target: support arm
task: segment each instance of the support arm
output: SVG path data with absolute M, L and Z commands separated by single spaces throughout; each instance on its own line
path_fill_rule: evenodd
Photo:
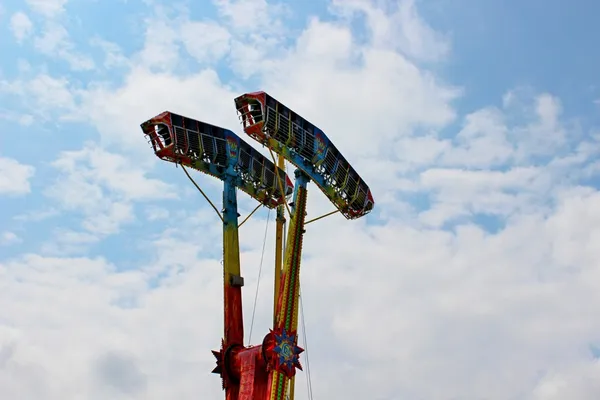
M 220 351 L 212 351 L 217 359 L 217 367 L 212 371 L 221 375 L 227 400 L 238 400 L 239 394 L 239 382 L 229 368 L 230 364 L 229 360 L 236 350 L 243 348 L 243 322 L 241 289 L 244 283 L 240 270 L 239 238 L 238 233 L 238 215 L 235 181 L 235 174 L 229 170 L 224 180 L 223 205 L 223 234 L 224 256 L 223 268 L 224 282 L 224 336 Z
M 301 367 L 297 356 L 304 350 L 297 346 L 298 306 L 300 282 L 300 269 L 306 210 L 307 191 L 306 186 L 310 179 L 304 172 L 297 170 L 292 216 L 290 222 L 285 252 L 285 268 L 281 279 L 280 290 L 274 328 L 265 341 L 265 353 L 271 368 L 267 388 L 268 392 L 266 398 L 270 400 L 284 400 L 290 378 L 295 375 L 295 369 Z
M 224 201 L 224 218 L 223 229 L 224 251 L 224 314 L 225 322 L 224 343 L 226 347 L 233 344 L 239 345 L 243 345 L 243 327 L 242 310 L 241 289 L 244 283 L 241 276 L 239 246 L 238 225 L 238 214 L 236 193 L 236 189 L 233 183 L 228 179 L 225 180 Z
M 273 318 L 273 325 L 275 327 L 277 311 L 277 305 L 279 297 L 281 276 L 283 264 L 283 233 L 285 221 L 285 208 L 284 204 L 277 206 L 276 231 L 275 258 L 274 288 Z M 280 154 L 278 157 L 278 167 L 282 170 L 284 170 L 284 158 Z

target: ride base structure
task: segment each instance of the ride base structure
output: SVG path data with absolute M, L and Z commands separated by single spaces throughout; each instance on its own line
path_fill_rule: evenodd
M 369 187 L 321 130 L 264 92 L 255 92 L 241 95 L 234 101 L 245 133 L 267 148 L 271 156 L 271 161 L 229 130 L 169 112 L 164 112 L 141 124 L 142 131 L 148 137 L 157 157 L 182 166 L 185 173 L 216 211 L 223 225 L 224 333 L 219 351 L 212 350 L 216 360 L 216 367 L 212 372 L 220 375 L 227 400 L 281 400 L 294 398 L 294 380 L 297 368 L 302 370 L 299 356 L 305 350 L 298 346 L 298 322 L 302 245 L 306 225 L 338 211 L 348 219 L 356 219 L 368 214 L 375 206 Z M 243 345 L 244 332 L 241 290 L 245 282 L 241 275 L 238 228 L 261 206 L 277 209 L 273 326 L 258 345 Z M 186 167 L 192 168 L 224 181 L 223 205 L 221 213 L 188 173 Z M 312 180 L 336 208 L 334 212 L 306 221 L 307 188 Z M 236 190 L 242 190 L 258 202 L 258 206 L 239 224 Z M 296 167 L 294 184 L 284 171 L 285 159 Z M 284 251 L 283 231 L 286 224 L 286 211 L 289 219 Z

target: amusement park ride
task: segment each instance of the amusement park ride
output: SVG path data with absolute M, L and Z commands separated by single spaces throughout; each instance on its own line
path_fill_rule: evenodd
M 219 351 L 213 351 L 217 365 L 213 372 L 220 375 L 227 400 L 276 400 L 293 399 L 295 370 L 302 368 L 298 357 L 304 350 L 298 346 L 298 318 L 300 286 L 300 263 L 305 225 L 339 211 L 348 219 L 360 218 L 373 210 L 374 202 L 369 187 L 321 130 L 264 92 L 243 94 L 234 100 L 244 131 L 269 150 L 272 162 L 231 131 L 169 112 L 164 112 L 140 125 L 159 158 L 181 165 L 191 181 L 195 183 L 184 167 L 190 167 L 218 178 L 224 182 L 222 214 L 211 204 L 223 222 L 224 274 L 224 334 Z M 262 205 L 277 210 L 273 327 L 258 346 L 244 345 L 241 287 L 245 284 L 240 271 L 238 228 Z M 307 185 L 311 180 L 317 185 L 337 209 L 333 212 L 306 222 Z M 238 217 L 236 189 L 240 189 L 259 202 L 259 206 L 238 226 Z M 284 159 L 296 166 L 294 185 L 285 173 Z M 290 219 L 284 255 L 283 233 L 286 209 Z M 292 202 L 286 202 L 293 193 Z M 210 203 L 203 191 L 196 186 Z M 277 162 L 273 152 L 278 154 Z

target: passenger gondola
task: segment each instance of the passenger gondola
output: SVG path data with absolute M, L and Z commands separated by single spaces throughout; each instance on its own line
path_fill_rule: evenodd
M 374 200 L 368 186 L 323 132 L 317 127 L 266 93 L 261 91 L 242 95 L 235 99 L 235 104 L 245 132 L 256 140 L 279 153 L 310 176 L 325 194 L 348 219 L 358 218 L 370 212 L 374 206 Z
M 222 179 L 230 166 L 237 176 L 237 187 L 270 208 L 274 208 L 293 192 L 293 184 L 284 171 L 278 168 L 269 160 L 230 130 L 199 121 L 166 111 L 140 125 L 144 133 L 148 136 L 156 155 L 161 159 L 182 164 Z M 276 178 L 275 171 L 279 174 L 285 193 L 282 197 L 279 183 Z

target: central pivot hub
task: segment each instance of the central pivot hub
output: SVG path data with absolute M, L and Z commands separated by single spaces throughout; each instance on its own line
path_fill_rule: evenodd
M 299 354 L 305 350 L 297 345 L 297 337 L 296 332 L 287 332 L 285 328 L 277 328 L 269 333 L 265 338 L 263 342 L 264 355 L 270 367 L 275 370 L 282 373 L 289 378 L 295 375 L 297 369 L 303 370 L 299 360 Z

